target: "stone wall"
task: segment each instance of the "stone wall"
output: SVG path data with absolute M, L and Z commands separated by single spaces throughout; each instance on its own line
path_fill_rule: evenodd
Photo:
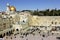
M 59 25 L 60 27 L 60 16 L 32 16 L 29 21 L 29 25 L 36 26 L 34 25 L 39 26 L 44 26 L 55 25 Z

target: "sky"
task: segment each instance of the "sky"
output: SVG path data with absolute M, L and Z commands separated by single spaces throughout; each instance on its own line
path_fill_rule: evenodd
M 50 9 L 54 9 L 55 8 L 60 9 L 60 0 L 0 0 L 0 11 L 6 11 L 6 5 L 8 2 L 11 6 L 12 5 L 16 7 L 16 10 L 34 10 L 39 9 L 40 10 L 44 10 L 49 8 Z

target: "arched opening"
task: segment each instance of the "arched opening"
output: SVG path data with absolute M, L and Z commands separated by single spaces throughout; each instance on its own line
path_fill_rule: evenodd
M 9 30 L 9 35 L 11 33 Z
M 5 34 L 5 32 L 3 35 L 4 38 Z
M 24 19 L 23 22 L 25 23 Z
M 10 37 L 11 33 L 9 30 L 9 35 Z
M 19 31 L 19 29 L 16 29 L 16 31 Z
M 41 35 L 44 37 L 45 37 L 45 35 Z
M 0 38 L 3 38 L 2 34 L 1 33 Z
M 7 31 L 6 33 L 7 37 L 9 33 Z

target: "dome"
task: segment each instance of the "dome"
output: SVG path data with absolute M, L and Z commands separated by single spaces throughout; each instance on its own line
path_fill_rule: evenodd
M 10 11 L 16 11 L 16 8 L 13 6 L 11 6 L 9 7 Z

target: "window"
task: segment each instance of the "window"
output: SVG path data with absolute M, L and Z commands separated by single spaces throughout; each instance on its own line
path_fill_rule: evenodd
M 5 34 L 8 35 L 8 32 Z
M 44 37 L 45 37 L 45 35 L 41 35 Z
M 24 23 L 25 23 L 24 19 L 23 22 Z
M 5 33 L 2 35 L 5 36 Z
M 11 38 L 12 40 L 12 37 Z
M 54 23 L 57 24 L 57 22 Z
M 12 16 L 9 17 L 12 18 Z
M 19 31 L 17 28 L 16 31 Z
M 51 23 L 53 24 L 53 20 Z
M 3 23 L 3 25 L 6 25 L 6 23 Z
M 10 28 L 12 28 L 12 25 L 10 25 Z
M 11 33 L 9 30 L 9 33 L 8 31 L 10 37 Z

